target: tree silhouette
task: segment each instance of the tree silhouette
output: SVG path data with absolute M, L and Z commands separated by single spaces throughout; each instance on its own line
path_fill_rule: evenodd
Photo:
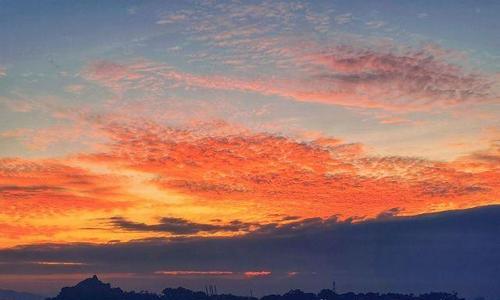
M 68 287 L 62 288 L 60 292 L 56 297 L 46 299 L 49 300 L 464 300 L 463 298 L 459 298 L 456 293 L 448 293 L 438 292 L 428 293 L 417 296 L 410 294 L 386 293 L 387 294 L 373 293 L 355 293 L 351 292 L 339 294 L 329 289 L 323 289 L 317 294 L 304 292 L 298 289 L 294 289 L 282 295 L 268 295 L 260 298 L 231 295 L 232 294 L 209 295 L 205 292 L 195 291 L 180 287 L 176 288 L 165 288 L 160 295 L 144 291 L 138 292 L 133 291 L 129 292 L 125 292 L 119 288 L 113 288 L 108 284 L 101 281 L 95 276 L 84 280 L 73 287 Z

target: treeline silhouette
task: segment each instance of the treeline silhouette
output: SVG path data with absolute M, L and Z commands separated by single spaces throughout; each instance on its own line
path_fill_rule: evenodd
M 210 295 L 204 292 L 198 291 L 197 292 L 181 287 L 164 289 L 161 294 L 157 294 L 144 291 L 138 292 L 133 291 L 129 292 L 125 292 L 119 288 L 113 288 L 108 284 L 102 282 L 94 275 L 92 278 L 86 279 L 75 286 L 62 288 L 58 296 L 51 298 L 47 298 L 47 300 L 464 300 L 463 298 L 459 298 L 456 293 L 430 293 L 418 295 L 408 294 L 388 293 L 384 294 L 376 293 L 355 293 L 351 292 L 338 294 L 331 290 L 325 289 L 317 294 L 304 292 L 298 289 L 290 291 L 282 295 L 268 295 L 260 298 L 243 296 L 239 296 L 228 294 Z

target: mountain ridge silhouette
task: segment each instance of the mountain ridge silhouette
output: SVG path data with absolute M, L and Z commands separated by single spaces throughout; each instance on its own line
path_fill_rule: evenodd
M 0 289 L 0 300 L 42 300 L 46 298 L 46 297 L 41 295 L 25 292 L 21 292 L 8 289 Z
M 434 292 L 418 295 L 393 293 L 356 293 L 350 292 L 339 294 L 332 290 L 328 289 L 323 289 L 317 294 L 304 292 L 298 289 L 294 289 L 282 295 L 278 294 L 268 295 L 259 298 L 255 297 L 240 296 L 229 294 L 217 294 L 198 291 L 193 291 L 182 287 L 172 288 L 166 288 L 159 294 L 144 291 L 138 292 L 133 291 L 127 292 L 118 287 L 113 287 L 108 283 L 103 282 L 95 275 L 90 278 L 85 279 L 72 287 L 63 287 L 57 296 L 45 300 L 465 300 L 464 298 L 460 298 L 456 293 Z

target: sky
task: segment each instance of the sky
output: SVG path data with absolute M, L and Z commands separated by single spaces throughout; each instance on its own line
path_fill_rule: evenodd
M 500 296 L 500 290 L 491 279 L 500 273 L 498 226 L 500 195 L 500 36 L 499 1 L 110 1 L 0 1 L 0 287 L 54 294 L 63 282 L 70 284 L 94 272 L 127 288 L 159 290 L 169 284 L 199 288 L 212 281 L 229 291 L 246 294 L 251 285 L 256 294 L 298 287 L 317 289 L 330 286 L 334 278 L 344 290 L 423 292 L 436 289 L 458 291 L 467 296 Z

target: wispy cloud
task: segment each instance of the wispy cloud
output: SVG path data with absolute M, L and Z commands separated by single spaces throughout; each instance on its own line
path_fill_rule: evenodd
M 386 25 L 386 22 L 378 20 L 374 21 L 369 21 L 365 23 L 367 27 L 373 29 L 377 29 L 381 28 Z
M 29 263 L 34 264 L 48 266 L 83 266 L 88 264 L 80 262 L 62 261 L 34 261 Z
M 208 89 L 257 93 L 264 95 L 273 95 L 296 101 L 313 102 L 351 107 L 371 108 L 395 111 L 411 111 L 437 109 L 467 104 L 492 102 L 497 96 L 493 88 L 494 83 L 488 76 L 468 72 L 461 67 L 448 61 L 442 52 L 424 49 L 417 50 L 411 49 L 396 51 L 385 49 L 376 50 L 346 46 L 311 50 L 305 52 L 294 49 L 287 49 L 296 64 L 294 78 L 285 75 L 264 80 L 252 78 L 230 77 L 226 75 L 208 74 L 203 75 L 183 72 L 164 64 L 146 61 L 123 65 L 109 62 L 97 62 L 89 66 L 86 72 L 87 78 L 102 84 L 118 92 L 136 89 L 146 89 L 152 92 L 161 93 L 180 85 Z
M 422 13 L 419 13 L 418 12 L 417 17 L 421 19 L 425 19 L 425 18 L 429 17 L 429 14 L 425 12 L 420 12 Z
M 336 23 L 340 25 L 342 25 L 350 23 L 353 19 L 352 14 L 350 13 L 346 13 L 344 14 L 338 15 L 334 18 Z
M 174 276 L 217 276 L 215 277 L 222 276 L 230 276 L 235 274 L 234 272 L 230 271 L 191 271 L 181 270 L 179 271 L 157 271 L 154 273 L 159 275 Z
M 244 274 L 245 276 L 250 278 L 259 277 L 264 277 L 269 276 L 273 273 L 270 271 L 246 271 L 248 272 L 244 272 Z
M 183 12 L 178 12 L 174 14 L 168 14 L 162 17 L 158 20 L 157 19 L 156 24 L 161 25 L 170 24 L 186 20 L 191 13 L 191 11 L 181 11 Z

